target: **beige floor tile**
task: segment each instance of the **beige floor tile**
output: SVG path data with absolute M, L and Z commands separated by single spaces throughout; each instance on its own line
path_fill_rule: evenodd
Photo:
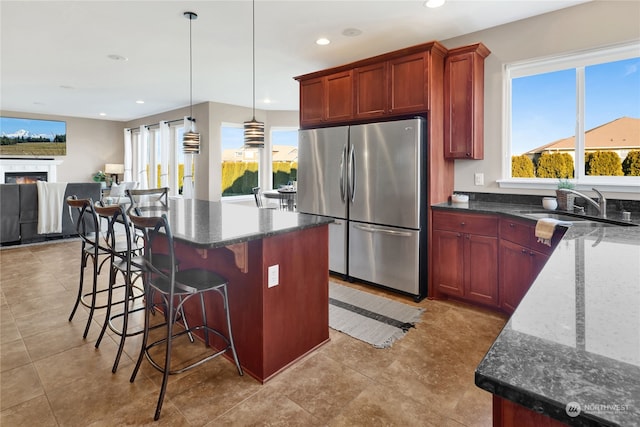
M 275 393 L 270 389 L 265 388 L 223 415 L 209 422 L 205 427 L 219 427 L 230 426 L 234 427 L 247 426 L 257 427 L 258 426 L 282 426 L 319 427 L 325 425 L 294 402 L 285 396 Z
M 44 427 L 57 427 L 58 424 L 52 412 L 47 399 L 45 395 L 41 395 L 32 399 L 0 412 L 0 425 L 10 427 L 24 426 L 27 427 L 33 426 Z
M 0 410 L 4 410 L 25 402 L 30 400 L 38 396 L 44 395 L 44 391 L 36 371 L 32 364 L 21 366 L 11 370 L 2 372 L 0 380 Z
M 18 367 L 30 364 L 31 360 L 22 339 L 0 344 L 0 358 L 1 372 L 8 371 Z
M 403 395 L 392 393 L 386 388 L 378 384 L 374 384 L 369 387 L 353 400 L 347 407 L 331 420 L 328 425 L 332 427 L 349 426 L 394 426 L 403 427 L 407 426 L 438 427 L 442 425 L 445 418 L 433 409 L 433 404 L 425 405 Z

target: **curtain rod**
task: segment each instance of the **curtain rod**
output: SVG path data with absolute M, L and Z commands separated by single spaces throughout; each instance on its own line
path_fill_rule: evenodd
M 162 123 L 171 124 L 180 122 L 184 122 L 184 119 L 174 119 L 176 120 L 160 121 L 160 122 L 156 124 L 146 125 L 141 125 L 148 129 L 150 129 L 153 127 L 159 126 Z M 186 119 L 195 123 L 196 119 L 192 117 L 187 117 Z M 128 128 L 125 130 L 132 131 L 137 129 L 139 128 Z

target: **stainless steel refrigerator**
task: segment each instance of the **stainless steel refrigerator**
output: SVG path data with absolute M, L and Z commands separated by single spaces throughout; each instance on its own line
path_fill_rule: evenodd
M 426 296 L 426 175 L 424 166 L 426 162 L 426 121 L 423 117 L 404 120 L 299 131 L 298 208 L 300 212 L 331 217 L 335 219 L 329 230 L 329 266 L 331 271 L 344 275 L 348 279 L 356 279 L 396 290 L 421 299 Z

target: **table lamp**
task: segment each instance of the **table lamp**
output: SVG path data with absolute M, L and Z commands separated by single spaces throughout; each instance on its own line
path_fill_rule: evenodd
M 105 174 L 110 175 L 111 175 L 112 182 L 114 182 L 118 185 L 118 175 L 124 173 L 124 165 L 122 164 L 105 164 L 105 168 L 104 170 Z

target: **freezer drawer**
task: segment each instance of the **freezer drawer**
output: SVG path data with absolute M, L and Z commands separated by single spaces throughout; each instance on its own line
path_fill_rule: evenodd
M 349 222 L 349 276 L 415 295 L 419 295 L 419 231 L 367 224 L 368 223 Z
M 329 270 L 339 274 L 345 275 L 347 274 L 346 261 L 347 239 L 347 221 L 340 219 L 335 219 L 335 221 L 329 224 Z

